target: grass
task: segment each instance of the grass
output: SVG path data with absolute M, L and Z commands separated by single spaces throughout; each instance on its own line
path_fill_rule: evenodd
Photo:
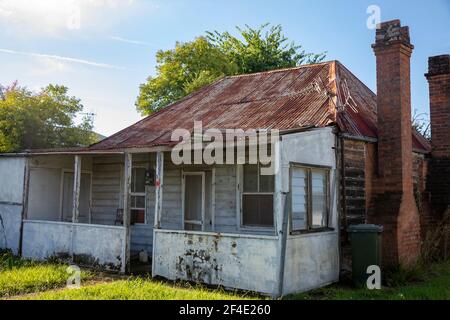
M 10 297 L 15 295 L 39 292 L 65 286 L 69 275 L 66 270 L 68 266 L 56 263 L 39 263 L 28 260 L 19 259 L 6 252 L 0 253 L 0 298 Z M 89 272 L 81 272 L 81 278 L 86 280 L 92 276 Z
M 390 275 L 390 279 L 394 282 L 392 287 L 384 287 L 380 290 L 355 289 L 348 286 L 336 285 L 302 294 L 290 295 L 285 299 L 296 300 L 450 300 L 450 261 L 445 263 L 436 264 L 424 270 L 411 272 L 402 270 Z
M 176 284 L 159 281 L 149 278 L 140 278 L 136 277 L 113 279 L 97 274 L 82 272 L 83 287 L 78 289 L 64 289 L 68 275 L 66 271 L 67 265 L 56 263 L 38 263 L 31 261 L 18 259 L 9 254 L 0 254 L 0 298 L 16 298 L 34 300 L 235 300 L 258 298 L 253 295 L 226 291 L 222 289 L 211 290 L 205 287 L 180 283 Z M 290 300 L 450 300 L 450 261 L 426 267 L 416 268 L 412 270 L 399 270 L 386 276 L 386 286 L 379 290 L 356 289 L 344 284 L 339 284 L 306 293 L 291 295 L 284 298 Z
M 38 300 L 234 300 L 249 299 L 246 296 L 233 294 L 220 289 L 212 291 L 200 286 L 178 285 L 170 285 L 162 282 L 158 282 L 151 279 L 131 278 L 128 280 L 122 280 L 104 284 L 89 285 L 78 289 L 68 289 L 46 292 L 35 295 L 25 297 L 25 299 Z

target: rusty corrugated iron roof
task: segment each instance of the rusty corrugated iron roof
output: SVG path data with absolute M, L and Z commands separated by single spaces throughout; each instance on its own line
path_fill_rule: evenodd
M 173 145 L 171 134 L 177 128 L 193 130 L 194 121 L 202 121 L 203 129 L 274 129 L 287 130 L 309 126 L 322 127 L 337 125 L 342 132 L 358 137 L 377 137 L 376 95 L 338 61 L 322 63 L 246 75 L 226 77 L 145 118 L 137 123 L 90 147 L 89 150 L 109 150 Z M 414 149 L 429 151 L 429 143 L 418 134 L 414 133 L 413 138 Z

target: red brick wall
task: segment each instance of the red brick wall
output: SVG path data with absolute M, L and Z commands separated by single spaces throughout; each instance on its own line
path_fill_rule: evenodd
M 383 261 L 385 265 L 410 264 L 416 261 L 420 252 L 420 221 L 413 191 L 412 129 L 411 124 L 410 59 L 413 47 L 410 43 L 408 27 L 402 27 L 399 20 L 382 23 L 377 32 L 376 42 L 373 46 L 377 61 L 377 88 L 378 126 L 378 169 L 377 176 L 373 178 L 371 202 L 368 209 L 368 222 L 383 225 L 384 229 L 383 238 Z
M 430 192 L 433 205 L 433 211 L 438 215 L 443 213 L 450 205 L 450 55 L 443 55 L 429 58 L 429 72 L 426 76 L 429 82 L 430 100 L 430 112 L 432 140 L 432 158 L 430 162 L 430 166 L 428 179 L 428 188 Z

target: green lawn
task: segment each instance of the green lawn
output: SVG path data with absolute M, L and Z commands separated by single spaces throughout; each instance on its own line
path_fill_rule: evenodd
M 82 272 L 82 289 L 69 289 L 65 288 L 68 275 L 66 271 L 67 265 L 55 263 L 39 263 L 15 258 L 8 254 L 0 254 L 0 298 L 51 300 L 92 300 L 96 299 L 145 300 L 220 300 L 252 299 L 257 297 L 248 294 L 228 292 L 221 289 L 211 290 L 201 286 L 192 286 L 188 284 L 176 284 L 154 280 L 150 278 L 140 278 L 136 277 L 122 278 L 107 276 L 90 272 Z M 305 293 L 288 296 L 284 299 L 297 300 L 367 300 L 371 299 L 396 300 L 450 299 L 450 261 L 425 268 L 421 268 L 419 272 L 411 273 L 402 272 L 391 276 L 391 282 L 396 284 L 379 290 L 371 291 L 364 289 L 355 289 L 345 285 L 339 284 Z
M 199 286 L 195 287 L 171 285 L 166 283 L 155 281 L 151 279 L 130 278 L 129 280 L 122 280 L 109 283 L 90 285 L 77 289 L 68 289 L 45 292 L 35 295 L 25 297 L 25 299 L 42 300 L 233 300 L 248 299 L 249 297 L 238 295 L 220 290 L 209 290 Z
M 380 290 L 355 289 L 341 285 L 334 285 L 329 287 L 316 290 L 307 293 L 287 296 L 286 299 L 297 300 L 318 300 L 322 299 L 327 300 L 450 300 L 450 262 L 443 263 L 434 265 L 422 271 L 420 278 L 413 282 L 406 284 L 393 287 L 385 287 Z
M 38 263 L 31 261 L 18 259 L 7 253 L 0 253 L 0 298 L 23 294 L 38 292 L 66 286 L 66 283 L 69 275 L 66 270 L 68 266 L 66 265 L 54 263 Z M 83 271 L 80 278 L 86 280 L 93 275 Z

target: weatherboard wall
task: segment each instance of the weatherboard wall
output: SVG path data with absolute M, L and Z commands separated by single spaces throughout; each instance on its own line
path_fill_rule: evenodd
M 20 243 L 20 232 L 23 209 L 23 196 L 26 159 L 22 157 L 0 157 L 0 249 L 8 249 L 12 250 L 14 254 L 18 254 Z

